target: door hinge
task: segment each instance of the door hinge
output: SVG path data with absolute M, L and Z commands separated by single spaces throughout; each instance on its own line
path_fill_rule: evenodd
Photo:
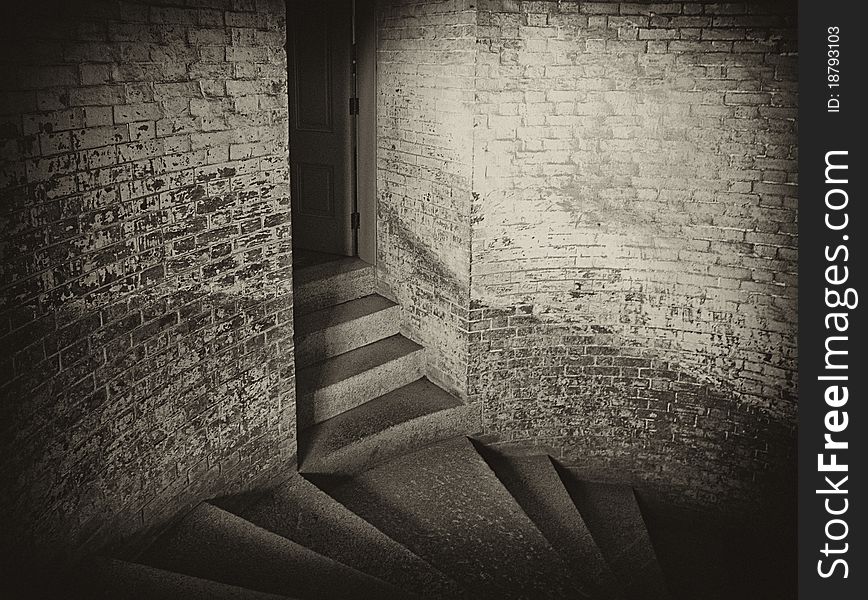
M 351 225 L 352 229 L 359 229 L 360 227 L 360 213 L 358 212 L 353 212 L 351 215 Z
M 350 97 L 349 100 L 349 115 L 359 115 L 359 97 Z

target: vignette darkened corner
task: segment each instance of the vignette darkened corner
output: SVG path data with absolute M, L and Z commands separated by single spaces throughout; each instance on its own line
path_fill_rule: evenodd
M 796 534 L 798 67 L 795 2 L 764 0 L 731 3 L 477 0 L 98 0 L 67 2 L 34 1 L 3 7 L 0 76 L 0 551 L 6 596 L 19 598 L 422 598 L 784 599 L 796 597 Z

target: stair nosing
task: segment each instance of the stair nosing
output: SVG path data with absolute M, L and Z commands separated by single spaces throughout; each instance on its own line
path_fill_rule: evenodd
M 372 293 L 301 315 L 301 319 L 296 319 L 295 330 L 295 336 L 298 341 L 308 336 L 324 332 L 331 328 L 345 325 L 354 321 L 370 317 L 378 313 L 399 307 L 399 305 L 376 293 Z M 348 318 L 332 322 L 317 323 L 317 316 L 335 312 L 342 307 L 356 303 L 362 303 L 366 301 L 385 305 L 375 308 L 369 312 L 365 312 Z M 375 299 L 381 299 L 381 302 Z
M 417 379 L 325 420 L 313 424 L 300 431 L 298 437 L 300 462 L 308 465 L 326 462 L 351 448 L 357 448 L 361 445 L 375 443 L 396 430 L 423 419 L 430 418 L 445 411 L 460 409 L 465 404 L 423 376 Z M 361 432 L 360 428 L 344 427 L 342 431 L 350 431 L 347 435 L 341 436 L 339 432 L 344 421 L 351 423 L 365 420 L 359 417 L 365 412 L 385 406 L 404 390 L 410 386 L 426 384 L 435 390 L 436 398 L 432 400 L 425 400 L 425 411 L 397 420 L 382 420 L 376 423 L 377 427 Z M 305 457 L 302 461 L 301 447 L 306 447 Z M 334 440 L 344 437 L 341 444 L 335 444 Z
M 371 343 L 325 359 L 306 366 L 296 371 L 296 377 L 299 396 L 306 396 L 314 394 L 318 391 L 362 375 L 366 372 L 423 351 L 424 347 L 398 333 Z M 351 371 L 338 377 L 332 374 L 328 374 L 324 377 L 317 377 L 313 380 L 305 376 L 311 373 L 315 373 L 316 368 L 330 362 L 335 363 L 339 361 L 348 360 L 348 355 L 366 352 L 377 352 L 377 344 L 386 344 L 391 339 L 403 346 L 401 353 L 393 356 L 389 356 L 384 360 L 382 356 L 376 357 L 376 362 L 360 370 Z

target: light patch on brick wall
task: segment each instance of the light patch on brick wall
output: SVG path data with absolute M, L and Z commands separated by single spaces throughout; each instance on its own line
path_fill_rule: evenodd
M 486 428 L 507 438 L 564 446 L 564 458 L 607 469 L 626 470 L 645 480 L 684 483 L 698 499 L 709 502 L 755 492 L 752 483 L 792 462 L 796 403 L 796 236 L 797 198 L 795 17 L 788 3 L 742 3 L 494 2 L 480 4 L 474 172 L 470 397 L 483 399 Z
M 378 18 L 378 268 L 379 284 L 398 299 L 403 308 L 405 334 L 426 346 L 430 377 L 458 395 L 466 397 L 467 345 L 467 322 L 469 306 L 471 184 L 475 59 L 475 12 L 471 2 L 459 0 L 436 2 L 395 1 L 382 6 Z

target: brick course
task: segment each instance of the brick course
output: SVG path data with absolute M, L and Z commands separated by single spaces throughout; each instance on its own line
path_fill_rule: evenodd
M 295 431 L 286 79 L 284 43 L 285 11 L 281 1 L 236 2 L 228 0 L 103 2 L 42 3 L 4 19 L 4 65 L 0 66 L 0 181 L 3 265 L 0 286 L 0 342 L 2 346 L 0 503 L 5 544 L 37 550 L 48 544 L 59 553 L 124 540 L 128 534 L 152 527 L 204 498 L 255 487 L 293 460 Z

